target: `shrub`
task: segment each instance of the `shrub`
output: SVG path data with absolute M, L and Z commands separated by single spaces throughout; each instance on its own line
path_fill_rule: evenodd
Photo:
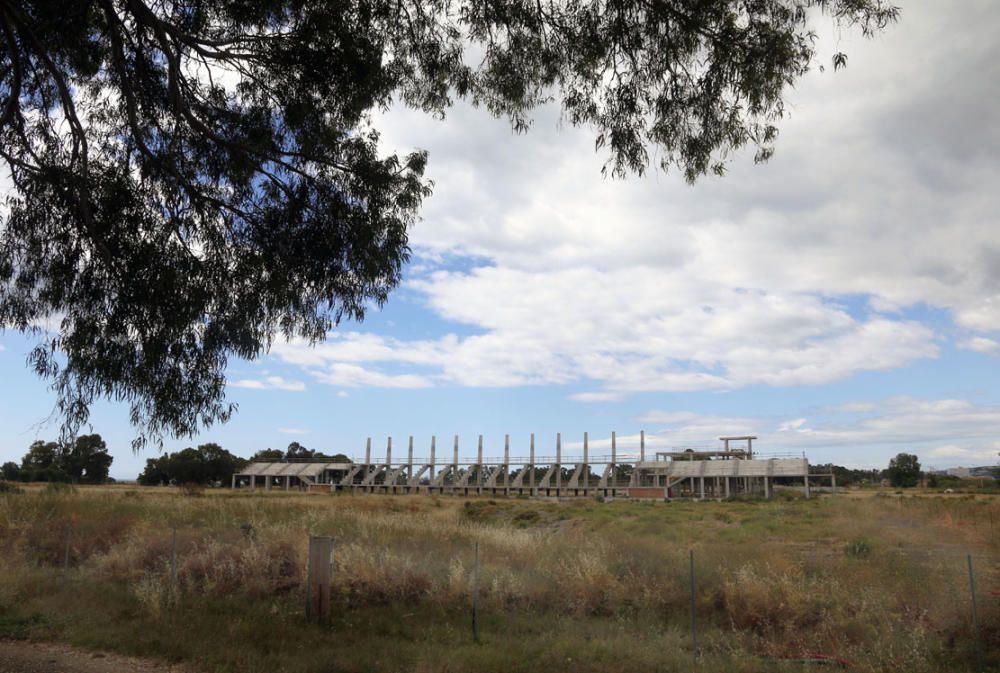
M 871 555 L 872 548 L 869 542 L 864 539 L 859 539 L 846 543 L 844 551 L 847 556 L 854 558 L 866 558 Z

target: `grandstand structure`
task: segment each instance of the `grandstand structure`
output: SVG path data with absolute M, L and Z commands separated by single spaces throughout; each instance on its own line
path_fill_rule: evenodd
M 616 433 L 611 432 L 610 453 L 595 455 L 590 452 L 588 433 L 584 433 L 582 444 L 571 453 L 563 451 L 561 433 L 555 436 L 554 454 L 542 455 L 536 452 L 535 435 L 530 436 L 527 455 L 511 456 L 510 436 L 505 436 L 502 456 L 488 457 L 480 434 L 475 458 L 462 457 L 456 435 L 450 456 L 439 455 L 436 438 L 431 438 L 428 456 L 414 458 L 414 438 L 410 437 L 404 458 L 393 459 L 392 439 L 388 439 L 384 461 L 373 457 L 371 438 L 367 442 L 363 460 L 332 463 L 251 463 L 233 475 L 232 488 L 295 489 L 319 492 L 406 494 L 437 494 L 505 496 L 638 498 L 642 499 L 772 497 L 776 488 L 799 488 L 808 498 L 819 483 L 837 490 L 833 474 L 811 474 L 806 456 L 754 454 L 753 444 L 757 436 L 720 436 L 721 446 L 716 449 L 678 449 L 647 454 L 645 432 L 640 433 L 637 453 L 619 452 Z

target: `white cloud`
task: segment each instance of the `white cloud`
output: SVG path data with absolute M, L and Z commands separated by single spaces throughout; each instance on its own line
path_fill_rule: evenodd
M 229 382 L 229 385 L 235 387 L 256 390 L 273 390 L 296 391 L 303 391 L 307 388 L 302 381 L 287 380 L 279 376 L 266 376 L 261 379 L 241 379 Z
M 605 402 L 622 400 L 624 393 L 616 392 L 602 391 L 604 392 L 586 392 L 576 393 L 569 396 L 569 400 L 584 402 Z
M 979 405 L 966 400 L 952 399 L 925 400 L 902 396 L 882 400 L 850 403 L 825 409 L 821 418 L 782 420 L 765 417 L 730 418 L 684 411 L 652 411 L 639 418 L 640 422 L 661 426 L 648 435 L 651 445 L 672 446 L 709 441 L 719 436 L 732 433 L 757 435 L 764 450 L 800 450 L 854 447 L 889 446 L 922 446 L 941 441 L 948 444 L 922 449 L 921 453 L 934 457 L 946 456 L 951 447 L 959 447 L 963 455 L 986 456 L 998 452 L 995 443 L 996 430 L 1000 425 L 1000 407 Z M 867 415 L 857 416 L 858 409 L 868 411 Z
M 777 432 L 799 432 L 797 433 L 811 432 L 811 428 L 806 427 L 807 420 L 805 417 L 792 420 L 780 423 L 777 429 Z
M 936 459 L 952 459 L 952 462 L 960 462 L 967 466 L 977 466 L 981 464 L 993 464 L 997 463 L 998 453 L 996 447 L 987 447 L 971 448 L 948 444 L 930 449 L 926 454 Z M 942 462 L 938 460 L 934 462 Z
M 342 390 L 337 392 L 337 397 L 340 398 L 345 398 L 349 397 L 349 394 L 345 391 Z
M 991 355 L 1000 355 L 1000 342 L 986 337 L 972 337 L 958 344 L 961 348 Z
M 866 371 L 885 371 L 939 355 L 934 326 L 905 318 L 918 304 L 942 309 L 959 325 L 983 331 L 1000 328 L 1000 228 L 992 226 L 998 204 L 993 185 L 1000 180 L 1000 132 L 990 124 L 992 100 L 1000 94 L 1000 44 L 991 38 L 996 7 L 984 0 L 954 12 L 942 3 L 912 3 L 901 22 L 876 41 L 853 41 L 850 69 L 808 76 L 793 90 L 776 157 L 766 166 L 752 166 L 748 156 L 738 157 L 726 179 L 707 178 L 691 189 L 674 174 L 614 181 L 600 179 L 591 130 L 559 129 L 557 110 L 541 109 L 529 134 L 512 135 L 507 124 L 464 106 L 455 107 L 445 125 L 416 112 L 394 110 L 383 119 L 387 147 L 406 149 L 416 137 L 429 151 L 436 190 L 411 238 L 419 257 L 410 285 L 439 317 L 469 327 L 475 336 L 403 343 L 366 334 L 363 354 L 342 346 L 342 362 L 392 362 L 428 368 L 427 379 L 478 387 L 598 381 L 601 394 L 662 390 L 725 390 L 756 384 L 780 386 L 825 384 Z M 462 271 L 441 270 L 449 254 L 469 257 Z M 943 26 L 971 36 L 959 44 L 938 39 Z M 978 72 L 974 82 L 962 72 Z
M 283 434 L 296 435 L 300 435 L 309 434 L 310 431 L 306 429 L 296 428 L 289 428 L 281 427 L 283 428 L 278 428 L 278 432 Z
M 330 363 L 322 369 L 313 370 L 316 381 L 334 386 L 347 387 L 404 388 L 425 388 L 432 385 L 431 381 L 419 375 L 407 374 L 394 375 L 364 368 L 357 365 L 341 363 Z

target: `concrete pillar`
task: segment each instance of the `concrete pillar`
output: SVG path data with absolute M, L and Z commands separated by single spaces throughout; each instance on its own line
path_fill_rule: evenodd
M 236 490 L 237 486 L 237 478 L 236 473 L 232 475 L 231 484 L 231 488 Z
M 269 475 L 265 475 L 265 490 L 267 491 L 271 490 L 272 482 L 272 477 Z
M 616 435 L 615 431 L 612 431 L 611 436 L 611 467 L 609 483 L 610 488 L 614 489 L 616 481 Z
M 645 462 L 645 439 L 644 430 L 640 430 L 640 462 Z
M 430 453 L 430 482 L 433 483 L 435 477 L 436 447 L 436 437 L 432 436 L 431 442 Z
M 583 467 L 584 491 L 586 492 L 589 486 L 589 456 L 588 433 L 584 431 L 583 446 Z
M 700 477 L 700 499 L 704 500 L 705 496 L 705 479 L 702 475 L 702 477 Z
M 557 433 L 556 442 L 556 469 L 555 473 L 556 477 L 556 495 L 559 496 L 561 487 L 561 433 Z
M 731 493 L 730 486 L 731 477 L 726 476 L 728 477 L 723 478 L 725 479 L 725 494 L 726 498 L 727 498 L 731 497 Z
M 767 500 L 771 498 L 771 494 L 769 478 L 770 477 L 764 476 L 764 496 Z
M 535 440 L 534 433 L 531 433 L 530 438 L 530 447 L 529 466 L 530 470 L 529 475 L 529 484 L 531 491 L 531 495 L 537 495 L 536 485 L 535 464 Z
M 365 454 L 365 474 L 366 478 L 370 471 L 371 463 L 371 437 L 367 438 Z
M 479 434 L 478 438 L 477 459 L 476 476 L 478 492 L 482 493 L 483 479 L 483 436 Z
M 454 439 L 453 456 L 453 466 L 452 479 L 453 483 L 457 480 L 458 476 L 459 460 L 459 436 L 455 435 Z
M 836 478 L 835 474 L 831 471 L 831 479 L 832 493 L 835 494 L 837 493 Z
M 407 482 L 412 479 L 413 475 L 413 436 L 409 436 L 408 447 L 407 475 Z
M 289 490 L 290 486 L 290 481 L 291 477 L 290 475 L 286 475 L 284 479 L 284 490 Z
M 805 496 L 806 498 L 810 498 L 810 489 L 809 478 L 807 474 L 804 479 L 805 492 Z
M 505 433 L 504 446 L 503 485 L 506 491 L 509 486 L 510 469 L 509 464 L 509 435 Z

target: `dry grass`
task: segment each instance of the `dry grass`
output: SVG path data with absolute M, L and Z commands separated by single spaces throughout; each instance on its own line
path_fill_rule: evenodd
M 183 497 L 171 489 L 88 489 L 57 494 L 39 490 L 0 496 L 0 636 L 23 634 L 197 661 L 207 670 L 456 670 L 669 670 L 690 664 L 688 549 L 695 550 L 697 582 L 696 605 L 705 670 L 802 670 L 780 658 L 805 652 L 824 652 L 846 658 L 862 671 L 972 671 L 974 664 L 965 553 L 974 555 L 978 576 L 981 635 L 988 666 L 1000 666 L 1000 600 L 990 592 L 1000 590 L 1000 500 L 995 498 L 883 497 L 725 503 L 549 503 L 509 500 L 207 492 L 203 498 Z M 300 612 L 307 535 L 328 534 L 336 538 L 333 629 L 348 648 L 322 640 L 322 630 L 302 624 Z M 481 550 L 479 591 L 487 650 L 469 643 L 467 620 L 475 542 Z M 68 530 L 71 571 L 61 576 Z M 104 618 L 99 626 L 85 616 L 96 609 Z M 170 561 L 176 540 L 175 585 Z M 163 638 L 163 624 L 169 624 L 175 636 Z M 394 658 L 379 654 L 388 646 L 398 653 Z

